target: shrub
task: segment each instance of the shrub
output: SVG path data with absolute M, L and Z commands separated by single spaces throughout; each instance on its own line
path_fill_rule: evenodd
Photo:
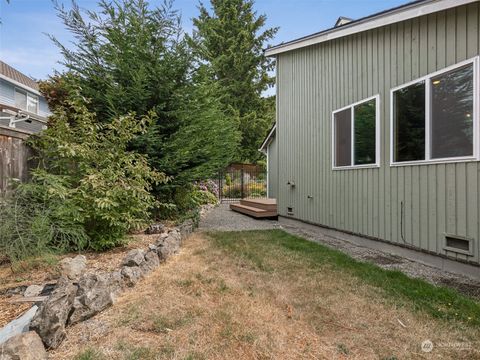
M 28 183 L 19 185 L 11 198 L 4 201 L 1 228 L 2 237 L 0 241 L 2 249 L 12 261 L 48 250 L 77 250 L 87 247 L 96 250 L 103 250 L 121 244 L 129 231 L 140 228 L 147 224 L 151 209 L 157 204 L 150 192 L 152 184 L 168 181 L 164 175 L 150 169 L 145 156 L 128 150 L 128 145 L 137 135 L 145 132 L 151 120 L 147 116 L 136 120 L 133 115 L 121 116 L 106 124 L 98 124 L 93 113 L 88 112 L 82 98 L 74 93 L 56 108 L 49 121 L 49 128 L 30 140 L 39 164 L 31 173 L 31 179 Z
M 243 197 L 265 197 L 267 194 L 266 183 L 259 181 L 260 182 L 255 182 L 244 184 L 243 189 Z M 233 185 L 223 187 L 223 196 L 229 198 L 242 198 L 242 188 L 241 184 L 235 184 Z

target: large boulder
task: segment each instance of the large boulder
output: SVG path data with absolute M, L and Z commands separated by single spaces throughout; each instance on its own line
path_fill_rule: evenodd
M 123 266 L 121 270 L 121 275 L 125 284 L 129 287 L 132 287 L 139 281 L 143 274 L 141 268 L 137 266 Z
M 85 320 L 102 311 L 113 304 L 115 299 L 116 294 L 120 291 L 122 284 L 122 279 L 120 273 L 87 274 L 82 277 L 78 283 L 78 290 L 75 298 L 74 299 L 72 311 L 68 321 L 69 324 L 74 324 Z
M 79 279 L 84 272 L 86 268 L 87 260 L 84 255 L 79 255 L 73 258 L 66 258 L 61 261 L 61 267 L 62 275 L 65 276 L 71 280 L 76 281 Z
M 41 339 L 37 333 L 33 331 L 29 331 L 15 336 L 11 338 L 1 345 L 0 352 L 0 360 L 44 360 L 48 358 L 48 356 Z
M 74 300 L 77 290 L 77 286 L 75 285 L 65 277 L 61 277 L 57 283 L 57 287 L 52 293 L 47 300 L 43 302 L 32 321 L 30 328 L 31 330 L 35 330 L 39 335 L 47 348 L 54 348 L 58 347 L 66 335 L 65 328 Z
M 126 256 L 122 262 L 122 266 L 129 266 L 133 267 L 134 266 L 138 266 L 142 265 L 145 260 L 144 255 L 145 257 L 145 251 L 140 249 L 134 249 L 130 251 L 129 251 Z

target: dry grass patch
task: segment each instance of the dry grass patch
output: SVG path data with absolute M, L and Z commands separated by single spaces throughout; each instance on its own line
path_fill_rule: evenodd
M 434 318 L 404 299 L 398 301 L 383 290 L 327 261 L 315 264 L 302 252 L 280 246 L 274 241 L 276 237 L 291 236 L 275 231 L 234 233 L 196 234 L 187 240 L 180 255 L 175 257 L 123 295 L 113 307 L 93 319 L 69 329 L 67 339 L 59 349 L 51 353 L 52 359 L 226 359 L 418 359 L 472 359 L 479 358 L 479 328 L 460 321 L 447 321 Z M 431 354 L 422 352 L 420 346 L 427 338 L 444 347 L 436 346 Z M 447 345 L 460 343 L 469 348 L 458 350 Z

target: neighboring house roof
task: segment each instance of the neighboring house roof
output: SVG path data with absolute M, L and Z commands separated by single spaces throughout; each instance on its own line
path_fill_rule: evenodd
M 38 93 L 39 87 L 37 82 L 31 78 L 12 67 L 4 62 L 0 60 L 0 77 L 5 78 L 7 80 L 11 80 L 16 83 L 23 86 L 33 90 Z
M 272 56 L 305 47 L 365 31 L 422 16 L 467 4 L 477 2 L 480 0 L 418 0 L 387 10 L 335 27 L 294 40 L 268 48 L 265 52 L 266 56 Z
M 269 131 L 268 134 L 259 149 L 260 152 L 262 152 L 266 153 L 266 149 L 273 138 L 274 133 L 275 135 L 276 129 L 276 122 Z

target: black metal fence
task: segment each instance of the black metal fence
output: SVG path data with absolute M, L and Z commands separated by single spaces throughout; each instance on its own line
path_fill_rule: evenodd
M 250 164 L 233 164 L 219 174 L 218 178 L 219 194 L 219 200 L 223 202 L 233 202 L 248 198 L 267 198 L 267 175 L 265 170 L 261 166 Z

